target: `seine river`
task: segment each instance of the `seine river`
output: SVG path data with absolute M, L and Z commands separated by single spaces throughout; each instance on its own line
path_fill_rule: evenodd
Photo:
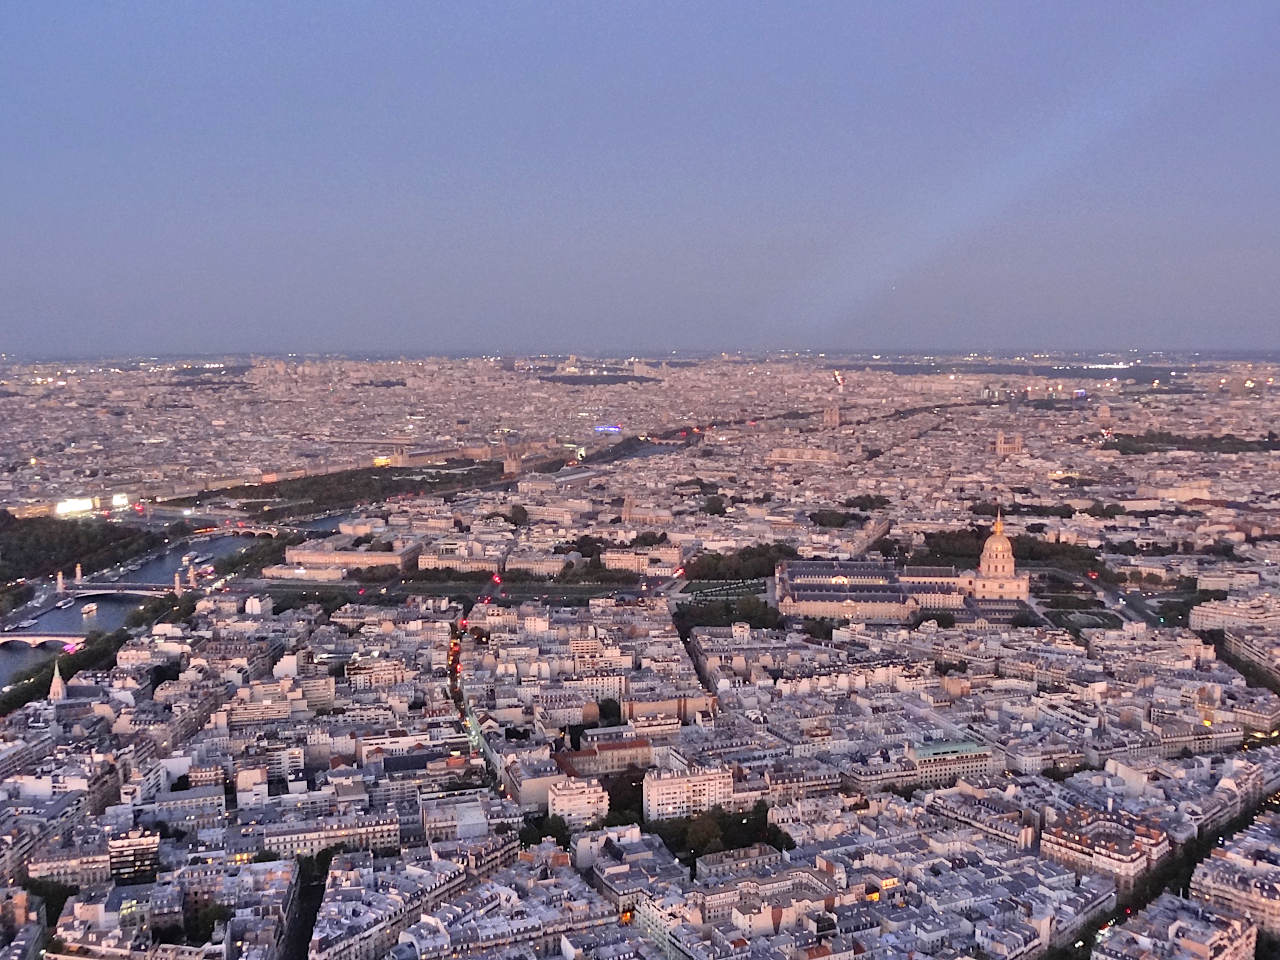
M 92 630 L 112 631 L 122 626 L 129 613 L 143 602 L 139 597 L 106 596 L 77 602 L 64 609 L 52 609 L 40 617 L 36 626 L 4 634 L 5 637 L 45 633 L 85 633 Z M 154 583 L 171 583 L 175 572 L 186 573 L 180 559 L 187 551 L 216 560 L 238 552 L 255 541 L 251 538 L 228 535 L 195 544 L 184 542 L 144 563 L 137 571 L 124 573 L 121 578 L 127 582 Z M 21 642 L 0 643 L 0 686 L 9 684 L 14 676 L 46 661 L 59 651 L 56 644 L 33 648 Z M 332 532 L 347 515 L 343 514 L 308 521 L 298 525 L 319 532 Z M 83 616 L 82 607 L 89 602 L 96 602 L 98 607 L 96 615 Z M 102 580 L 100 575 L 89 580 Z
M 17 637 L 25 633 L 80 633 L 92 630 L 113 631 L 123 624 L 130 611 L 136 609 L 143 600 L 135 597 L 106 596 L 78 602 L 64 609 L 53 609 L 40 617 L 36 626 L 4 634 L 5 638 Z M 250 538 L 227 536 L 195 544 L 181 543 L 165 553 L 146 562 L 135 572 L 126 572 L 121 579 L 131 582 L 170 583 L 175 572 L 184 572 L 181 560 L 184 553 L 193 552 L 200 556 L 219 558 L 234 554 L 253 542 Z M 58 652 L 55 644 L 32 648 L 21 642 L 0 643 L 0 685 L 9 684 L 15 675 L 44 662 Z M 97 615 L 84 616 L 81 609 L 87 602 L 97 602 Z

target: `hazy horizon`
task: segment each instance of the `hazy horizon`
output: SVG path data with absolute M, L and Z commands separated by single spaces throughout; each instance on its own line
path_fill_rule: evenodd
M 974 351 L 970 350 L 888 349 L 877 351 L 797 349 L 722 350 L 711 348 L 674 350 L 663 352 L 624 352 L 544 351 L 495 353 L 458 351 L 436 352 L 333 350 L 245 351 L 208 351 L 129 353 L 36 354 L 0 353 L 0 362 L 23 365 L 73 364 L 214 363 L 222 364 L 272 360 L 332 360 L 379 363 L 471 360 L 469 359 L 562 361 L 574 356 L 581 362 L 695 363 L 722 358 L 756 362 L 778 362 L 791 359 L 877 367 L 932 363 L 946 367 L 1021 364 L 1032 368 L 1060 364 L 1083 368 L 1095 363 L 1128 360 L 1136 365 L 1159 366 L 1174 363 L 1280 363 L 1280 349 L 1198 349 L 1166 350 L 1137 348 L 1121 351 L 1066 350 L 1062 351 Z
M 9 149 L 1 156 L 0 353 L 47 359 L 134 355 L 337 353 L 393 356 L 566 353 L 611 356 L 808 349 L 815 352 L 1266 351 L 1280 349 L 1280 183 L 1274 175 L 1280 129 L 1267 121 L 1280 80 L 1280 7 L 1270 3 L 1125 5 L 741 4 L 262 5 L 85 7 L 10 5 L 4 13 L 0 74 L 12 94 L 0 108 Z

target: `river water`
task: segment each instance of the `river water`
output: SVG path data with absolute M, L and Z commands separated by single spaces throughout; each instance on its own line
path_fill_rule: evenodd
M 145 598 L 122 596 L 104 596 L 87 600 L 78 600 L 67 608 L 50 610 L 38 618 L 37 626 L 10 632 L 6 637 L 28 634 L 83 634 L 93 630 L 110 632 L 122 626 L 129 613 L 144 602 Z M 123 573 L 120 578 L 124 582 L 171 584 L 175 571 L 186 576 L 181 557 L 188 551 L 209 559 L 205 562 L 235 554 L 254 542 L 253 538 L 227 535 L 196 543 L 181 542 L 142 564 L 137 571 Z M 21 642 L 0 643 L 0 686 L 9 684 L 14 676 L 43 663 L 60 651 L 61 644 L 49 643 L 39 647 L 30 647 Z M 319 532 L 335 531 L 347 513 L 308 521 L 298 525 Z M 84 616 L 81 608 L 88 602 L 96 602 L 98 609 L 96 615 Z M 106 579 L 100 574 L 87 578 L 92 582 Z
M 110 632 L 122 626 L 129 613 L 145 602 L 145 598 L 122 596 L 103 596 L 86 600 L 78 600 L 67 608 L 50 610 L 38 618 L 37 626 L 6 633 L 5 638 L 16 637 L 25 634 L 43 634 L 86 633 L 92 630 Z M 175 572 L 186 573 L 181 561 L 183 553 L 191 552 L 214 559 L 234 554 L 255 541 L 251 537 L 226 536 L 194 544 L 182 542 L 143 564 L 137 571 L 123 573 L 120 579 L 126 582 L 153 583 L 171 583 Z M 30 647 L 21 642 L 0 643 L 0 685 L 9 684 L 14 676 L 44 662 L 59 652 L 59 644 L 52 643 L 39 647 Z M 82 607 L 88 602 L 95 602 L 98 607 L 97 615 L 83 616 Z M 88 578 L 90 582 L 104 580 L 101 574 Z

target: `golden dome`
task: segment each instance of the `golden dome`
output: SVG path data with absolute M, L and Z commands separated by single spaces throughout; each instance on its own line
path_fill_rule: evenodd
M 983 559 L 1011 558 L 1013 553 L 1011 541 L 1003 534 L 1004 527 L 1002 516 L 999 511 L 992 528 L 992 533 L 985 542 L 982 553 Z

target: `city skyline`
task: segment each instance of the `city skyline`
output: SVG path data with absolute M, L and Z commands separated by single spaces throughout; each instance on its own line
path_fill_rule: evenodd
M 0 699 L 1 944 L 11 959 L 109 960 L 181 960 L 221 952 L 229 960 L 541 960 L 570 953 L 578 960 L 962 960 L 998 956 L 1045 960 L 1272 960 L 1280 913 L 1280 513 L 1276 486 L 1280 361 L 1126 354 L 1113 361 L 890 358 L 873 365 L 814 355 L 714 356 L 668 363 L 564 357 L 377 360 L 322 356 L 107 363 L 0 363 Z
M 1272 56 L 1280 20 L 1272 4 L 1248 3 L 1212 9 L 1192 5 L 1052 8 L 841 5 L 580 7 L 355 7 L 321 12 L 299 5 L 70 11 L 10 8 L 0 76 L 22 95 L 0 107 L 13 144 L 0 163 L 7 184 L 0 249 L 2 351 L 40 357 L 115 355 L 125 343 L 163 354 L 242 352 L 659 354 L 669 349 L 957 350 L 1275 348 L 1280 191 L 1270 173 L 1278 135 L 1263 118 L 1280 68 Z
M 1274 2 L 773 1 L 139 3 L 0 7 L 0 361 L 0 960 L 1278 960 L 1280 951 L 1280 129 L 1280 6 Z
M 929 363 L 959 367 L 968 364 L 997 363 L 1020 363 L 1032 366 L 1064 360 L 1084 364 L 1103 361 L 1137 363 L 1147 362 L 1250 361 L 1269 364 L 1280 359 L 1280 350 L 1189 348 L 1175 350 L 1141 347 L 1118 350 L 1052 350 L 1048 349 L 964 350 L 897 349 L 867 350 L 825 350 L 817 348 L 785 348 L 751 350 L 711 348 L 640 352 L 575 350 L 410 352 L 403 350 L 296 350 L 156 352 L 0 353 L 0 362 L 25 365 L 155 363 L 243 362 L 254 359 L 337 359 L 378 362 L 478 359 L 516 360 L 533 359 L 557 360 L 573 357 L 586 361 L 616 362 L 620 361 L 675 362 L 725 357 L 746 361 L 800 358 L 876 366 L 911 363 Z

